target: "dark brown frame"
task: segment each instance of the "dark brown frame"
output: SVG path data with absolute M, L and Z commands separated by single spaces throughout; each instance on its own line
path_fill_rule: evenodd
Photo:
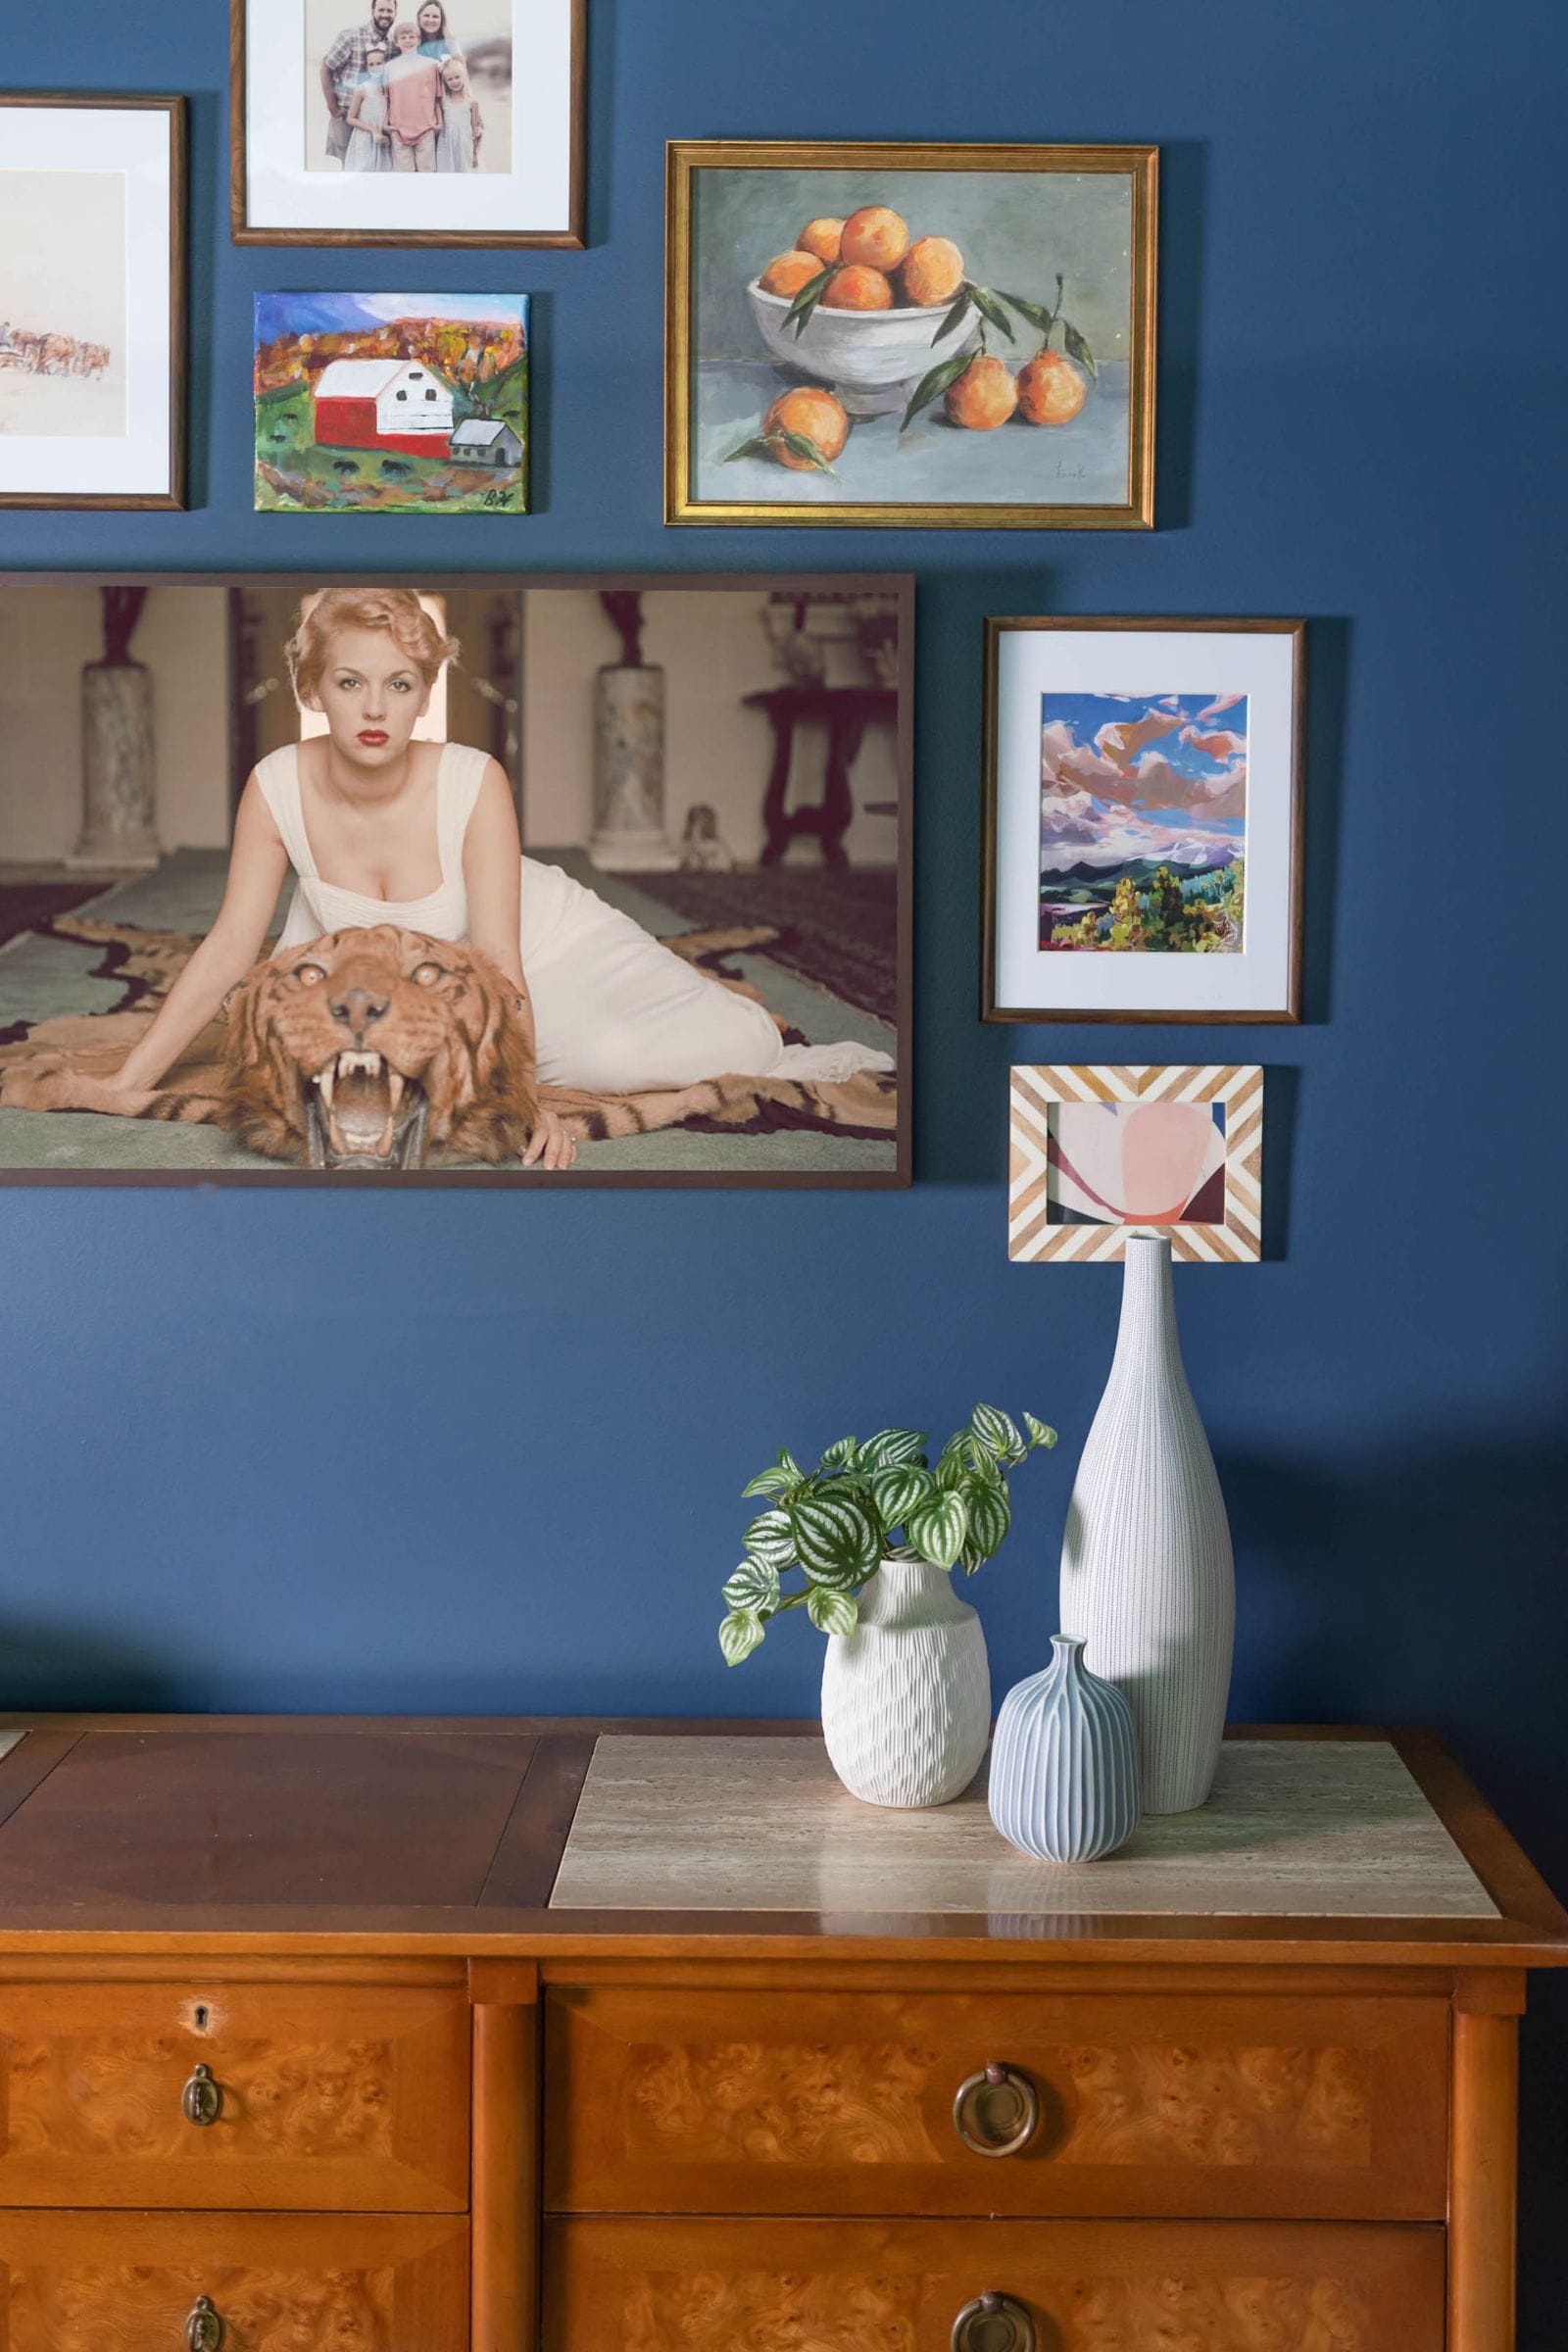
M 256 227 L 249 223 L 246 32 L 246 9 L 260 0 L 230 0 L 230 237 L 234 245 L 327 247 L 496 247 L 581 250 L 586 247 L 586 122 L 588 0 L 571 0 L 569 222 L 565 230 L 480 232 Z
M 0 589 L 38 584 L 100 587 L 122 585 L 285 588 L 305 593 L 329 584 L 392 583 L 437 593 L 455 590 L 698 590 L 875 593 L 896 597 L 900 631 L 899 703 L 896 738 L 898 815 L 896 989 L 899 1085 L 894 1165 L 890 1169 L 820 1174 L 802 1170 L 676 1173 L 643 1170 L 426 1170 L 384 1174 L 302 1169 L 23 1170 L 0 1166 L 0 1186 L 304 1187 L 377 1192 L 416 1190 L 432 1186 L 476 1190 L 588 1189 L 899 1190 L 912 1182 L 913 886 L 914 577 L 901 572 L 778 573 L 774 572 L 408 572 L 382 568 L 371 571 L 288 572 L 0 571 Z
M 0 93 L 0 109 L 66 108 L 167 113 L 170 131 L 170 409 L 169 488 L 167 492 L 129 494 L 0 493 L 0 508 L 108 511 L 183 510 L 186 503 L 187 373 L 187 102 L 183 96 L 14 91 Z
M 987 1022 L 1196 1025 L 1290 1025 L 1300 1020 L 1305 781 L 1305 620 L 1255 617 L 1063 615 L 989 617 L 985 621 L 982 781 L 980 1014 Z M 1055 1006 L 1008 1007 L 997 1002 L 997 828 L 999 725 L 998 691 L 1000 642 L 1004 631 L 1228 632 L 1289 636 L 1293 645 L 1291 875 L 1288 1001 L 1285 1009 L 1202 1011 L 1100 1009 Z

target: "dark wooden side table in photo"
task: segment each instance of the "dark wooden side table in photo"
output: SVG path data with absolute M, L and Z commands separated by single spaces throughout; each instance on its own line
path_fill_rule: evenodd
M 794 684 L 745 696 L 746 705 L 764 710 L 773 728 L 775 751 L 763 807 L 766 839 L 760 860 L 764 867 L 780 862 L 797 833 L 816 835 L 825 864 L 836 868 L 847 863 L 842 842 L 855 812 L 849 781 L 868 725 L 878 722 L 897 727 L 898 696 L 891 687 Z M 821 803 L 786 808 L 794 759 L 796 732 L 802 721 L 824 726 L 828 743 Z

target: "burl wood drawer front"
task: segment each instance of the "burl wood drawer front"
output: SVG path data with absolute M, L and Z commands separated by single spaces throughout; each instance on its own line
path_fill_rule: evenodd
M 1447 2010 L 1442 1999 L 1000 1993 L 973 1994 L 704 1992 L 612 1988 L 553 1989 L 546 2008 L 546 2205 L 559 2212 L 1032 2215 L 1439 2220 L 1446 2210 Z M 970 2133 L 989 2146 L 1035 2121 L 1014 2153 L 979 2153 L 959 2134 L 956 2094 L 991 2064 L 1007 2070 L 1001 2086 L 971 2093 Z
M 1415 2227 L 1118 2224 L 723 2222 L 554 2222 L 547 2230 L 543 2352 L 1443 2352 L 1445 2266 L 1442 2231 Z M 973 2308 L 989 2292 L 1007 2299 L 997 2318 Z
M 467 2224 L 451 2218 L 298 2217 L 256 2219 L 190 2214 L 133 2215 L 101 2213 L 0 2214 L 0 2339 L 7 2352 L 467 2352 Z
M 0 2206 L 132 2206 L 273 2210 L 461 2211 L 466 2207 L 470 2011 L 461 1987 L 182 1982 L 0 1984 Z

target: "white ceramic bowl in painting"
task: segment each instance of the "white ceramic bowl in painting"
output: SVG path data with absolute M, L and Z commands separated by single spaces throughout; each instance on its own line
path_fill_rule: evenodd
M 746 288 L 753 315 L 769 353 L 781 367 L 829 386 L 852 416 L 867 416 L 902 409 L 917 383 L 934 367 L 978 341 L 977 321 L 971 309 L 947 335 L 937 331 L 953 304 L 873 312 L 835 311 L 818 304 L 800 334 L 787 321 L 792 305 L 791 298 L 769 294 L 756 278 Z

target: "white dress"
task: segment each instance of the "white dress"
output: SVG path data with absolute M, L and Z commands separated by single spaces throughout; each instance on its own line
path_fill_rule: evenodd
M 392 164 L 389 144 L 375 140 L 373 130 L 386 128 L 387 101 L 384 83 L 378 74 L 370 74 L 363 77 L 361 85 L 365 91 L 359 122 L 353 126 L 344 163 L 344 171 L 360 172 L 391 172 Z
M 680 1087 L 728 1074 L 843 1078 L 858 1070 L 891 1068 L 890 1057 L 865 1047 L 786 1048 L 770 1014 L 670 952 L 634 921 L 557 866 L 522 858 L 520 955 L 535 1016 L 539 1075 L 546 1083 L 609 1094 Z M 391 923 L 448 940 L 467 936 L 467 906 L 463 864 L 463 839 L 488 764 L 486 753 L 451 743 L 442 750 L 435 781 L 441 886 L 416 902 L 387 902 L 326 882 L 317 873 L 302 808 L 298 748 L 288 745 L 260 760 L 254 773 L 298 878 L 277 953 L 339 929 Z

